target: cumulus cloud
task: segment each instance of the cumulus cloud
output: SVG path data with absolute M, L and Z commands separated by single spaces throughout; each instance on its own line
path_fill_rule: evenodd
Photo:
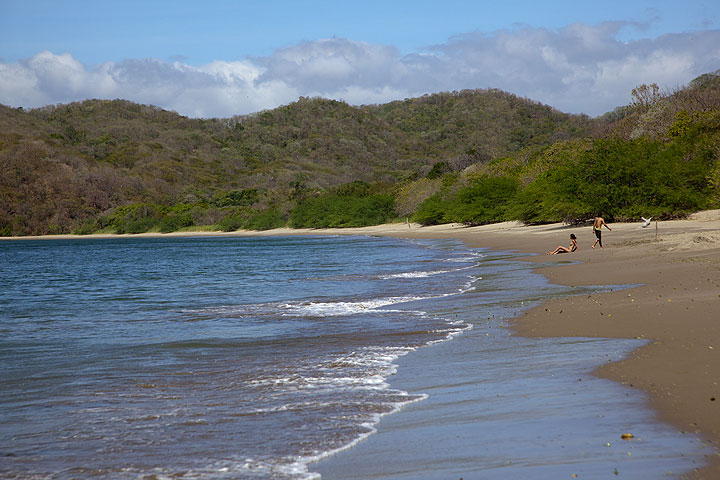
M 393 47 L 356 42 L 339 38 L 334 38 L 305 43 L 279 50 L 271 57 L 257 59 L 258 63 L 264 67 L 265 71 L 259 80 L 264 81 L 269 79 L 280 80 L 303 91 L 332 91 L 349 87 L 372 88 L 384 87 L 392 83 L 392 76 L 401 58 L 398 50 Z
M 486 33 L 473 32 L 453 37 L 443 44 L 429 47 L 423 52 L 403 55 L 396 47 L 336 38 L 301 43 L 277 50 L 271 56 L 248 58 L 234 62 L 217 61 L 201 66 L 151 59 L 131 59 L 120 62 L 109 62 L 90 70 L 67 53 L 40 52 L 29 60 L 13 63 L 0 63 L 0 103 L 12 106 L 32 107 L 95 98 L 122 98 L 163 107 L 192 117 L 225 117 L 271 108 L 294 101 L 300 96 L 319 96 L 344 100 L 352 104 L 380 103 L 434 92 L 481 88 L 498 88 L 551 105 L 562 111 L 598 115 L 628 103 L 630 90 L 640 84 L 654 82 L 669 89 L 684 85 L 697 76 L 720 68 L 720 29 L 668 35 L 625 43 L 616 39 L 618 32 L 629 25 L 621 22 L 609 22 L 596 26 L 574 24 L 560 30 L 522 28 Z
M 511 31 L 496 32 L 492 35 L 470 34 L 456 37 L 446 44 L 435 47 L 436 55 L 448 64 L 448 71 L 457 78 L 453 83 L 461 88 L 484 87 L 496 87 L 549 104 L 564 111 L 597 115 L 629 102 L 629 92 L 638 84 L 655 82 L 667 88 L 682 86 L 698 75 L 720 68 L 720 31 L 708 31 L 691 34 L 669 35 L 653 39 L 624 43 L 614 37 L 623 26 L 619 21 L 594 27 L 576 23 L 559 31 L 527 28 Z

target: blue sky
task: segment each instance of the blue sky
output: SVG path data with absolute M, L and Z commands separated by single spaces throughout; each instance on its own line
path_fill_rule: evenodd
M 123 98 L 157 105 L 191 116 L 228 116 L 248 113 L 288 103 L 302 95 L 338 98 L 353 104 L 382 103 L 395 99 L 466 88 L 498 88 L 548 104 L 567 112 L 599 115 L 629 101 L 629 91 L 638 84 L 656 82 L 668 90 L 682 86 L 700 74 L 720 69 L 720 1 L 510 1 L 425 0 L 307 1 L 272 0 L 258 1 L 94 1 L 0 0 L 0 104 L 29 107 L 94 98 Z

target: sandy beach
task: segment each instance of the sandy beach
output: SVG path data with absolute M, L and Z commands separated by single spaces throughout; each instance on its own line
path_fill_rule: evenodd
M 538 270 L 554 283 L 569 285 L 640 285 L 629 290 L 551 300 L 515 319 L 514 327 L 518 335 L 536 337 L 642 338 L 651 341 L 648 345 L 635 351 L 625 360 L 604 365 L 593 374 L 640 389 L 648 394 L 650 404 L 661 420 L 672 423 L 683 432 L 697 434 L 708 443 L 708 466 L 694 472 L 689 479 L 720 479 L 720 297 L 720 211 L 699 212 L 688 219 L 653 223 L 644 229 L 640 223 L 610 224 L 611 231 L 603 230 L 603 248 L 591 248 L 595 238 L 590 226 L 566 226 L 560 224 L 530 227 L 512 223 L 472 228 L 449 226 L 421 229 L 415 234 L 404 233 L 400 236 L 451 236 L 462 240 L 471 246 L 513 250 L 535 254 L 525 260 L 543 262 L 553 258 L 562 263 L 557 266 Z M 576 233 L 580 249 L 574 253 L 548 257 L 543 254 L 561 244 L 569 245 L 569 233 Z
M 434 227 L 400 224 L 341 230 L 297 230 L 283 229 L 264 232 L 184 232 L 165 235 L 337 235 L 342 234 L 388 236 L 408 238 L 455 238 L 470 246 L 515 251 L 529 254 L 522 259 L 531 262 L 557 261 L 558 265 L 538 270 L 553 283 L 571 286 L 592 285 L 638 285 L 633 288 L 603 293 L 552 299 L 513 320 L 515 334 L 527 337 L 579 337 L 647 339 L 647 345 L 636 350 L 627 359 L 602 365 L 593 374 L 642 390 L 659 420 L 674 424 L 680 431 L 703 438 L 707 446 L 707 466 L 692 472 L 688 479 L 720 479 L 720 307 L 720 210 L 697 213 L 686 220 L 654 222 L 644 229 L 640 223 L 610 224 L 611 231 L 603 230 L 604 248 L 590 249 L 595 239 L 590 226 L 569 226 L 560 224 L 527 227 L 514 222 L 476 227 L 445 225 Z M 573 253 L 549 257 L 543 254 L 559 245 L 569 245 L 569 233 L 577 234 L 579 250 Z
M 648 345 L 637 350 L 626 360 L 607 364 L 596 370 L 595 374 L 645 391 L 659 419 L 675 424 L 682 432 L 697 434 L 708 443 L 708 466 L 695 472 L 688 478 L 703 479 L 720 479 L 720 312 L 720 210 L 696 213 L 690 219 L 653 223 L 645 229 L 639 223 L 610 225 L 613 231 L 603 230 L 603 248 L 591 248 L 595 238 L 590 226 L 578 227 L 558 224 L 534 227 L 506 224 L 469 228 L 450 226 L 422 229 L 413 234 L 397 232 L 400 236 L 417 237 L 451 236 L 462 240 L 471 246 L 513 250 L 535 254 L 528 261 L 547 261 L 549 257 L 543 254 L 559 245 L 569 245 L 569 233 L 576 233 L 580 249 L 575 253 L 553 256 L 561 265 L 538 270 L 554 283 L 569 285 L 640 285 L 629 290 L 551 300 L 515 319 L 514 327 L 518 335 L 536 337 L 642 338 L 651 341 Z

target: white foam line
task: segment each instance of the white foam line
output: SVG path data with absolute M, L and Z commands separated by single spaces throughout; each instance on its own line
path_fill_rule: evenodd
M 483 278 L 478 277 L 461 286 L 457 292 L 448 293 L 437 295 L 392 297 L 372 299 L 354 302 L 314 302 L 310 301 L 302 302 L 294 302 L 275 304 L 256 304 L 232 305 L 194 309 L 183 309 L 179 313 L 199 315 L 206 314 L 235 315 L 262 313 L 266 305 L 285 310 L 281 315 L 286 317 L 295 316 L 316 316 L 321 317 L 344 316 L 370 312 L 387 313 L 398 311 L 382 309 L 386 306 L 444 297 L 464 293 L 472 290 L 474 282 Z M 418 312 L 402 311 L 404 313 L 416 313 Z M 400 275 L 413 275 L 412 274 L 396 274 Z
M 475 265 L 470 265 L 462 267 L 446 270 L 422 271 L 404 272 L 395 274 L 383 275 L 378 278 L 382 279 L 407 278 L 424 278 L 436 275 L 448 273 L 458 272 L 470 269 L 475 267 Z M 458 262 L 460 260 L 451 260 L 449 261 Z
M 296 457 L 297 464 L 304 466 L 304 470 L 307 475 L 302 480 L 307 480 L 320 478 L 319 474 L 307 470 L 308 465 L 319 461 L 352 448 L 372 435 L 377 432 L 376 426 L 384 416 L 393 414 L 398 412 L 408 405 L 422 401 L 430 397 L 426 394 L 419 394 L 415 398 L 409 399 L 403 402 L 392 403 L 393 407 L 389 412 L 374 414 L 373 422 L 366 422 L 360 425 L 369 430 L 365 433 L 361 434 L 356 438 L 347 444 L 332 450 L 326 451 L 313 456 Z M 407 392 L 398 391 L 398 393 L 402 393 L 409 396 Z
M 397 371 L 396 359 L 422 347 L 405 347 L 389 348 L 376 346 L 366 348 L 359 352 L 353 352 L 335 360 L 329 364 L 348 363 L 356 365 L 376 366 L 383 370 L 382 373 L 359 379 L 341 377 L 348 385 L 365 383 L 365 388 L 383 389 L 392 394 L 405 397 L 403 401 L 385 402 L 381 404 L 392 407 L 386 412 L 370 414 L 370 420 L 358 425 L 367 430 L 342 446 L 312 455 L 285 458 L 291 462 L 284 464 L 269 463 L 248 458 L 229 466 L 207 467 L 214 473 L 210 476 L 234 476 L 251 473 L 254 478 L 261 474 L 267 477 L 283 476 L 303 480 L 320 480 L 320 474 L 308 470 L 309 465 L 354 447 L 377 432 L 377 426 L 383 417 L 400 411 L 407 406 L 429 398 L 428 394 L 411 394 L 405 391 L 390 388 L 386 380 Z M 447 333 L 445 338 L 427 342 L 426 346 L 447 341 L 473 328 L 471 324 L 464 324 L 464 327 L 433 331 L 437 333 Z M 266 409 L 261 409 L 253 413 L 261 413 L 277 411 L 283 411 L 308 405 L 313 402 L 303 402 Z M 260 385 L 302 379 L 299 377 L 285 377 L 287 378 L 251 382 Z M 453 322 L 446 320 L 449 325 L 462 325 L 462 322 Z M 168 478 L 160 473 L 159 478 Z M 325 383 L 331 384 L 334 378 Z M 369 379 L 371 385 L 366 385 Z M 206 476 L 200 473 L 200 477 Z
M 398 412 L 408 405 L 419 402 L 429 398 L 429 394 L 417 394 L 414 398 L 410 398 L 403 402 L 392 403 L 393 408 L 387 412 L 374 415 L 373 421 L 360 424 L 369 430 L 365 433 L 361 434 L 356 438 L 345 445 L 313 456 L 299 457 L 296 458 L 296 465 L 303 466 L 305 475 L 302 480 L 308 480 L 320 478 L 318 474 L 307 470 L 308 465 L 319 461 L 341 452 L 352 448 L 372 435 L 377 432 L 376 426 L 384 416 L 393 414 Z M 447 341 L 473 328 L 472 324 L 465 324 L 464 328 L 450 329 L 445 338 L 428 342 L 425 346 L 427 346 Z M 409 392 L 396 390 L 397 393 L 410 397 Z M 401 354 L 403 355 L 418 349 L 414 348 Z M 387 383 L 383 382 L 388 391 L 392 391 Z M 437 330 L 438 334 L 446 332 L 441 330 Z M 401 355 L 395 355 L 393 362 Z
M 419 271 L 407 272 L 394 274 L 382 275 L 378 277 L 385 280 L 387 279 L 408 278 L 424 278 L 436 275 L 458 271 L 463 269 L 456 269 L 454 270 L 449 270 L 427 271 Z
M 291 303 L 281 304 L 280 307 L 286 309 L 284 316 L 295 315 L 330 316 L 340 316 L 351 315 L 371 311 L 377 311 L 384 314 L 388 310 L 378 310 L 383 307 L 393 305 L 431 298 L 434 297 L 408 296 L 406 297 L 392 297 L 369 300 L 354 302 L 321 302 L 297 303 Z

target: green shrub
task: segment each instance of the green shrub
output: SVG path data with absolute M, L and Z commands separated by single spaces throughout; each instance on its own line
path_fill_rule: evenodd
M 240 206 L 250 206 L 258 202 L 259 196 L 257 189 L 248 189 L 244 190 L 236 190 L 230 191 L 220 196 L 214 200 L 214 204 L 219 207 Z
M 443 199 L 442 194 L 438 193 L 422 201 L 415 213 L 412 217 L 413 221 L 425 225 L 435 225 L 452 222 L 451 218 L 452 202 Z
M 194 224 L 192 217 L 188 212 L 183 214 L 169 215 L 165 217 L 160 221 L 159 228 L 162 233 L 167 233 L 171 232 L 176 231 L 182 228 L 193 226 Z
M 285 226 L 286 220 L 282 213 L 275 209 L 269 209 L 258 213 L 250 217 L 245 224 L 245 228 L 252 230 L 268 230 Z
M 88 235 L 100 230 L 100 227 L 97 219 L 88 219 L 83 222 L 72 231 L 72 234 L 77 235 Z
M 109 217 L 102 219 L 100 227 L 103 228 L 106 226 L 113 228 L 118 234 L 127 233 L 133 234 L 146 232 L 159 224 L 162 220 L 164 207 L 155 204 L 139 203 L 117 207 Z
M 220 230 L 228 232 L 235 231 L 244 227 L 245 221 L 244 215 L 241 213 L 235 213 L 227 216 L 222 219 L 218 224 Z
M 327 192 L 316 197 L 303 200 L 298 205 L 291 213 L 290 220 L 292 226 L 296 228 L 323 228 L 356 227 L 382 224 L 395 217 L 394 200 L 391 195 L 379 193 L 375 194 L 354 192 L 350 193 L 343 190 L 340 194 L 332 192 Z
M 687 142 L 685 138 L 679 137 L 668 143 L 642 138 L 633 140 L 607 139 L 595 141 L 591 149 L 576 153 L 575 159 L 553 166 L 517 195 L 510 208 L 510 215 L 528 223 L 563 221 L 570 222 L 579 221 L 601 214 L 607 219 L 637 219 L 640 215 L 649 216 L 669 217 L 706 208 L 709 204 L 712 192 L 709 179 L 716 160 L 711 150 L 699 148 L 697 142 Z
M 520 182 L 516 178 L 483 176 L 473 180 L 469 185 L 461 188 L 455 192 L 439 192 L 422 202 L 413 216 L 413 220 L 424 225 L 431 225 L 445 223 L 456 222 L 474 225 L 503 221 L 509 219 L 508 209 L 520 186 Z
M 520 186 L 518 179 L 503 177 L 489 177 L 485 176 L 474 180 L 471 185 L 458 191 L 457 200 L 454 205 L 455 209 L 453 213 L 454 221 L 476 225 L 508 220 L 508 206 L 515 196 Z
M 143 233 L 147 232 L 156 226 L 156 219 L 148 217 L 135 220 L 131 220 L 124 223 L 121 226 L 116 233 L 136 234 Z
M 442 177 L 445 174 L 451 172 L 451 167 L 447 161 L 443 161 L 439 162 L 436 162 L 426 177 L 428 179 L 434 179 Z

